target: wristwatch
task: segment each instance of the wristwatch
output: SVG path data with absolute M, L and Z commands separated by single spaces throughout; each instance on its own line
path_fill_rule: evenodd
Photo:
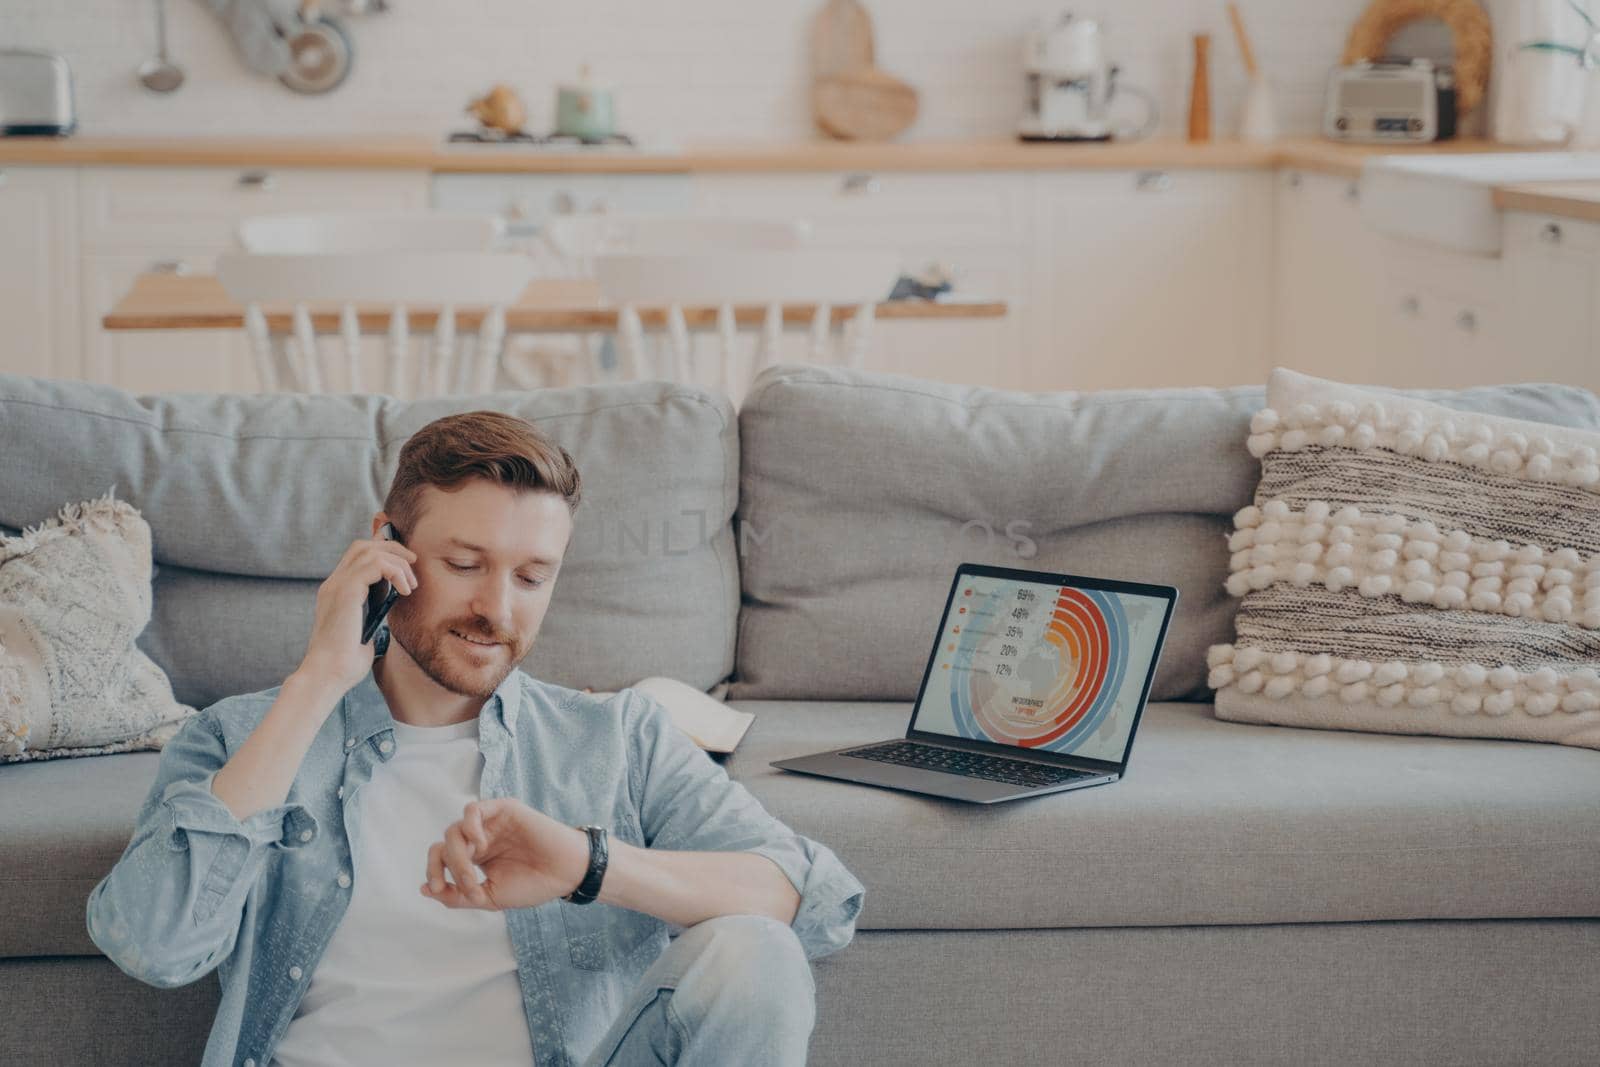
M 608 863 L 607 831 L 604 827 L 590 825 L 577 828 L 586 831 L 589 842 L 589 862 L 587 872 L 577 888 L 563 899 L 574 904 L 588 904 L 597 899 Z

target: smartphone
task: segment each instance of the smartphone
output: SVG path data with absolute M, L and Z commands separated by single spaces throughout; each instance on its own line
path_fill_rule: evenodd
M 381 580 L 370 585 L 367 597 L 361 639 L 363 644 L 372 642 L 380 625 L 398 597 L 398 591 L 388 580 Z M 380 535 L 387 539 L 400 543 L 401 539 L 392 524 L 386 522 L 380 529 Z

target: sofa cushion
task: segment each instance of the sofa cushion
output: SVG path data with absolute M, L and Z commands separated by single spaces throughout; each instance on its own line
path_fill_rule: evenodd
M 913 700 L 957 563 L 974 562 L 1177 585 L 1181 594 L 1151 696 L 1158 700 L 1205 694 L 1207 646 L 1231 640 L 1236 601 L 1226 594 L 1229 520 L 1250 500 L 1261 470 L 1245 446 L 1251 415 L 1264 404 L 1261 387 L 1031 394 L 958 386 L 835 367 L 779 366 L 760 375 L 740 410 L 742 469 L 737 527 L 743 595 L 733 699 Z M 1529 385 L 1412 393 L 1450 406 L 1566 425 L 1600 428 L 1600 399 L 1568 386 Z
M 0 536 L 0 763 L 160 749 L 195 711 L 175 701 L 167 677 L 135 643 L 151 616 L 151 536 L 149 526 L 129 503 L 108 497 L 64 506 L 59 515 L 19 536 Z
M 1407 737 L 1237 724 L 1218 720 L 1204 703 L 1156 704 L 1147 709 L 1132 751 L 1128 778 L 1106 786 L 987 807 L 778 771 L 770 760 L 903 735 L 910 705 L 833 703 L 739 702 L 757 717 L 728 767 L 776 817 L 832 848 L 868 889 L 859 922 L 862 929 L 1121 926 L 1600 916 L 1600 758 L 1593 752 L 1520 742 Z
M 1518 742 L 1393 736 L 1235 724 L 1216 720 L 1206 704 L 1153 704 L 1144 716 L 1125 781 L 1068 794 L 984 807 L 778 771 L 770 760 L 903 734 L 910 706 L 889 704 L 742 702 L 757 718 L 727 766 L 778 819 L 832 848 L 867 887 L 861 929 L 968 929 L 1291 923 L 1369 920 L 1567 917 L 1600 917 L 1600 779 L 1595 752 Z M 0 923 L 0 956 L 94 954 L 83 928 L 86 896 L 122 853 L 157 766 L 156 753 L 129 754 L 8 767 L 0 784 L 0 909 L 30 921 Z
M 1252 452 L 1262 457 L 1263 477 L 1254 502 L 1237 515 L 1228 591 L 1241 598 L 1235 643 L 1210 650 L 1218 716 L 1236 721 L 1555 742 L 1600 749 L 1600 439 L 1600 433 L 1461 412 L 1279 370 L 1268 385 L 1269 406 L 1253 417 Z
M 449 413 L 485 407 L 526 417 L 572 453 L 583 477 L 584 495 L 547 623 L 524 668 L 564 685 L 618 688 L 650 674 L 670 674 L 708 689 L 731 671 L 738 590 L 731 520 L 737 494 L 738 440 L 730 402 L 719 393 L 659 382 L 418 400 L 356 395 L 133 395 L 105 386 L 0 375 L 0 525 L 18 527 L 39 522 L 69 500 L 98 496 L 110 489 L 139 508 L 154 532 L 154 617 L 140 644 L 170 676 L 178 699 L 194 706 L 276 685 L 299 663 L 310 628 L 316 588 L 355 538 L 369 536 L 371 515 L 380 507 L 405 438 L 428 422 Z
M 99 954 L 86 933 L 86 906 L 91 889 L 109 872 L 130 842 L 136 817 L 157 775 L 159 752 L 132 752 L 121 754 L 8 765 L 0 775 L 0 911 L 0 957 Z

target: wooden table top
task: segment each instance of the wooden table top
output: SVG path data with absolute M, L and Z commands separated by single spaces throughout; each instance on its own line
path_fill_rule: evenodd
M 131 290 L 101 319 L 106 330 L 235 330 L 244 328 L 244 308 L 228 296 L 216 276 L 145 273 L 136 278 Z M 545 332 L 614 331 L 620 310 L 602 303 L 597 284 L 587 280 L 541 280 L 531 283 L 518 302 L 506 309 L 507 332 Z M 877 304 L 876 317 L 889 320 L 969 319 L 1002 317 L 1009 312 L 1005 301 L 938 301 L 904 300 Z M 383 332 L 388 328 L 390 309 L 381 305 L 357 306 L 362 332 Z M 714 327 L 719 309 L 709 304 L 683 307 L 690 328 Z M 338 306 L 312 304 L 307 306 L 317 330 L 332 331 L 338 327 Z M 792 303 L 783 305 L 784 322 L 790 325 L 810 324 L 816 312 L 816 303 Z M 742 326 L 760 325 L 767 311 L 763 305 L 742 305 L 735 308 L 736 321 Z M 265 306 L 269 329 L 286 333 L 291 327 L 290 308 Z M 411 329 L 431 330 L 437 315 L 432 308 L 407 308 Z M 456 313 L 458 328 L 475 330 L 486 312 L 483 308 L 459 308 Z M 645 326 L 663 326 L 668 312 L 664 306 L 637 309 Z M 855 308 L 841 305 L 831 309 L 835 323 L 853 316 Z

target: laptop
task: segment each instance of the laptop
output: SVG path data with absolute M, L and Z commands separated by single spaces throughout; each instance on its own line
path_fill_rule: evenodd
M 1178 593 L 1174 587 L 970 564 L 958 566 L 904 738 L 771 762 L 779 769 L 916 793 L 987 804 L 1107 784 L 1124 777 L 1135 733 L 1147 699 Z

